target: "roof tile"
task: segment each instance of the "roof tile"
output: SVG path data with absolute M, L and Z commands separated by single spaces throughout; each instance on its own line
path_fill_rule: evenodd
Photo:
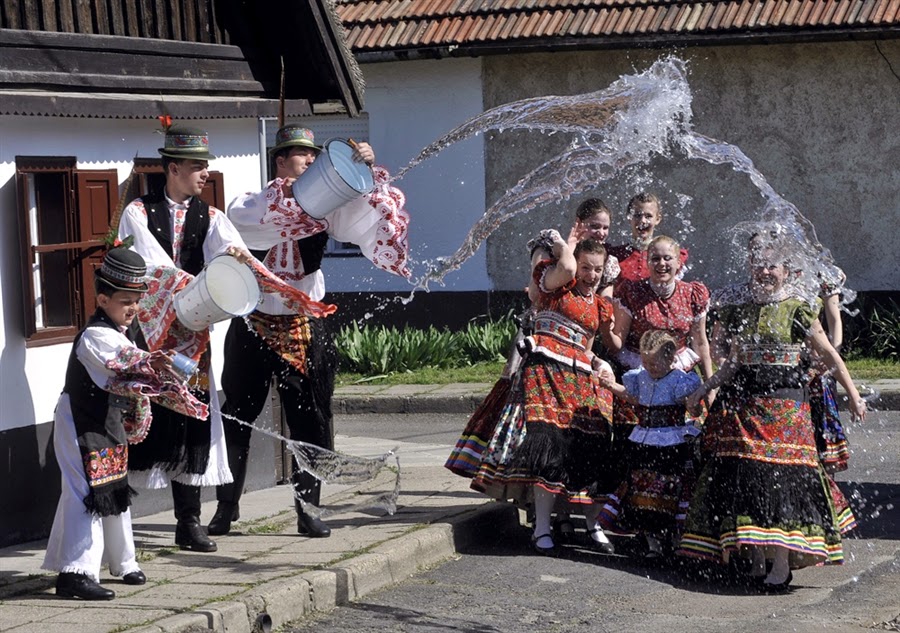
M 763 32 L 770 30 L 820 33 L 837 28 L 844 30 L 855 28 L 896 28 L 900 23 L 900 0 L 359 0 L 337 0 L 338 12 L 347 31 L 348 42 L 354 51 L 400 50 L 420 47 L 491 43 L 507 40 L 551 39 L 556 37 L 600 39 L 610 44 L 624 37 L 653 34 L 677 37 L 678 32 L 713 36 L 735 30 Z

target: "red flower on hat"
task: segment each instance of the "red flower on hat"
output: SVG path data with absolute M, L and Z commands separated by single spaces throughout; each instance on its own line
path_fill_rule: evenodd
M 166 131 L 172 126 L 173 120 L 171 115 L 161 115 L 157 117 L 160 122 L 162 128 Z

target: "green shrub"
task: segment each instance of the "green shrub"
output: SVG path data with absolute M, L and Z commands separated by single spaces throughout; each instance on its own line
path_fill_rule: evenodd
M 852 358 L 867 358 L 900 360 L 900 307 L 893 298 L 884 298 L 876 299 L 862 295 L 853 307 L 858 307 L 859 313 L 852 317 L 844 316 L 844 325 L 845 343 L 841 352 Z
M 340 360 L 340 371 L 370 375 L 379 375 L 430 368 L 443 369 L 465 367 L 479 362 L 503 360 L 517 328 L 511 317 L 497 321 L 470 322 L 464 331 L 456 332 L 431 327 L 427 329 L 407 328 L 400 330 L 394 327 L 375 326 L 352 324 L 341 329 L 336 338 Z
M 900 358 L 900 307 L 891 299 L 890 307 L 881 309 L 874 307 L 869 317 L 870 349 L 874 357 L 895 359 Z
M 508 348 L 517 330 L 517 325 L 510 317 L 499 321 L 488 321 L 481 324 L 470 322 L 466 329 L 457 334 L 461 354 L 468 364 L 473 364 L 479 362 L 504 360 L 508 352 Z

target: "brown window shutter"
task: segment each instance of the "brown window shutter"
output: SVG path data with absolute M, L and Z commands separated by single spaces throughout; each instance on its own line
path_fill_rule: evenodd
M 89 315 L 93 314 L 95 306 L 95 295 L 93 283 L 94 271 L 101 263 L 104 252 L 103 241 L 110 228 L 110 223 L 118 203 L 118 174 L 116 170 L 75 170 L 75 183 L 76 204 L 79 226 L 79 239 L 83 245 L 76 256 L 77 282 L 80 290 L 79 313 L 79 326 L 83 327 Z
M 210 171 L 204 188 L 200 195 L 202 200 L 211 206 L 225 212 L 224 187 L 224 180 L 222 172 L 214 171 Z
M 17 205 L 19 225 L 19 238 L 20 242 L 22 284 L 24 301 L 23 305 L 24 313 L 25 337 L 29 338 L 35 334 L 36 326 L 34 313 L 35 295 L 32 274 L 33 257 L 30 246 L 32 242 L 31 228 L 28 220 L 27 203 L 29 197 L 28 178 L 25 173 L 20 172 L 16 174 L 17 196 Z

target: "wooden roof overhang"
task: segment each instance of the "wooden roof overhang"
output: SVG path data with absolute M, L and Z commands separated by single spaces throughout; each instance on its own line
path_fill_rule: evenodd
M 271 116 L 277 113 L 283 60 L 286 115 L 305 115 L 324 105 L 340 104 L 352 116 L 362 111 L 364 86 L 359 68 L 344 40 L 344 33 L 330 0 L 256 0 L 252 3 L 229 0 L 121 0 L 127 11 L 116 18 L 104 12 L 111 6 L 100 0 L 62 0 L 47 3 L 24 0 L 3 0 L 0 11 L 0 113 L 127 118 L 158 117 L 161 104 L 176 118 L 231 118 Z

